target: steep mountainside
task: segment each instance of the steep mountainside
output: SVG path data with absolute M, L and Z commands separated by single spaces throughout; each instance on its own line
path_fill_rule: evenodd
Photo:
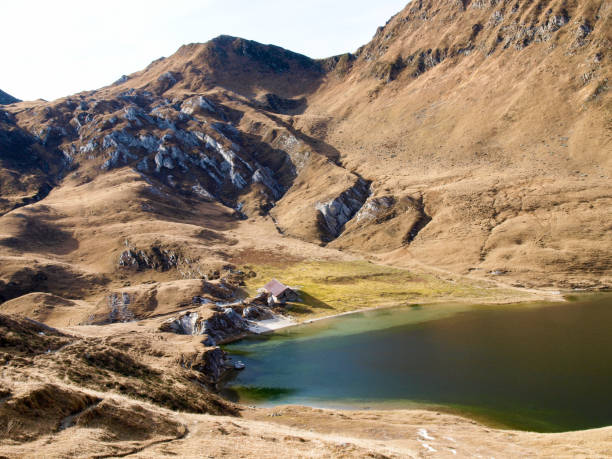
M 340 152 L 343 166 L 371 181 L 371 199 L 333 245 L 344 248 L 381 252 L 397 249 L 385 258 L 395 264 L 414 260 L 465 273 L 498 273 L 524 284 L 593 285 L 606 278 L 609 284 L 611 235 L 609 223 L 612 162 L 612 100 L 609 90 L 612 32 L 610 3 L 599 1 L 551 1 L 527 2 L 468 1 L 413 1 L 376 33 L 372 42 L 353 53 L 327 61 L 333 69 L 310 102 L 303 116 L 294 119 L 293 127 L 320 138 Z M 285 227 L 289 233 L 301 231 L 288 220 Z M 289 202 L 293 190 L 283 199 Z
M 20 102 L 20 100 L 1 90 L 0 91 L 0 105 L 16 103 L 16 102 Z

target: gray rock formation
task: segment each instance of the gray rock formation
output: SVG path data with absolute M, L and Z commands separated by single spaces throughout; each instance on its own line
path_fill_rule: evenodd
M 199 112 L 207 112 L 215 114 L 218 112 L 213 102 L 209 100 L 202 96 L 198 96 L 187 100 L 181 105 L 181 112 L 188 115 L 192 115 Z
M 123 251 L 119 256 L 118 265 L 121 267 L 136 270 L 142 270 L 151 269 L 159 271 L 166 271 L 173 268 L 176 268 L 181 260 L 181 255 L 171 250 L 161 248 L 157 246 L 153 246 L 147 251 L 131 247 Z
M 130 322 L 134 320 L 134 314 L 129 308 L 131 301 L 130 295 L 124 292 L 122 293 L 113 293 L 109 295 L 107 300 L 110 312 L 109 313 L 109 320 L 111 323 L 124 322 Z
M 243 318 L 250 320 L 266 320 L 271 319 L 274 317 L 270 310 L 264 307 L 255 305 L 251 305 L 246 307 L 245 307 L 242 314 Z
M 216 313 L 205 322 L 205 333 L 217 343 L 219 343 L 231 338 L 238 336 L 248 331 L 248 322 L 244 319 L 231 308 L 227 308 L 224 312 Z
M 217 312 L 212 315 L 208 319 L 204 320 L 201 312 L 195 311 L 189 311 L 167 322 L 161 327 L 162 331 L 166 331 L 186 335 L 208 335 L 208 345 L 214 346 L 217 343 L 239 336 L 248 331 L 248 322 L 231 308 L 226 308 L 221 312 Z
M 273 202 L 281 198 L 295 177 L 294 171 L 303 167 L 304 155 L 285 151 L 283 146 L 262 144 L 265 153 L 258 152 L 252 140 L 244 136 L 231 122 L 222 103 L 202 96 L 193 96 L 171 101 L 161 96 L 158 90 L 152 91 L 129 89 L 110 100 L 83 97 L 67 99 L 58 104 L 41 108 L 39 114 L 43 122 L 27 127 L 34 143 L 38 141 L 47 150 L 61 153 L 65 168 L 78 168 L 92 161 L 101 173 L 125 166 L 133 167 L 153 187 L 151 191 L 157 194 L 161 193 L 155 182 L 168 185 L 180 193 L 205 200 L 215 200 L 234 209 L 240 201 L 240 195 L 248 192 L 251 185 L 264 185 L 260 207 L 265 210 L 273 207 Z M 165 87 L 176 83 L 183 77 L 177 73 L 165 73 L 154 83 Z M 288 151 L 296 148 L 301 152 L 304 147 L 294 138 L 286 142 Z M 133 265 L 134 254 L 125 253 L 123 259 L 125 266 Z M 123 77 L 118 83 L 128 81 Z M 260 211 L 255 208 L 248 211 Z
M 205 324 L 198 312 L 188 312 L 175 319 L 168 325 L 169 329 L 175 333 L 185 335 L 202 335 L 205 331 Z
M 207 350 L 203 352 L 199 352 L 183 355 L 180 361 L 180 365 L 184 368 L 195 370 L 202 374 L 209 385 L 216 387 L 217 384 L 231 368 L 227 361 L 227 354 L 219 348 Z
M 336 238 L 342 233 L 345 224 L 354 217 L 357 212 L 361 209 L 369 194 L 369 184 L 364 179 L 359 178 L 353 186 L 346 190 L 337 197 L 327 202 L 317 203 L 316 208 L 319 212 L 319 224 L 321 228 L 328 236 L 328 241 Z
M 364 223 L 378 219 L 397 203 L 393 196 L 383 196 L 370 199 L 367 201 L 355 216 L 355 221 Z

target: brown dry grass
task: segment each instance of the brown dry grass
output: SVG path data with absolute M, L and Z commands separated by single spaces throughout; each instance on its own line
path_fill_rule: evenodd
M 113 457 L 127 455 L 139 457 L 201 457 L 203 452 L 210 457 L 388 457 L 396 458 L 403 457 L 606 457 L 612 445 L 612 431 L 608 428 L 577 433 L 539 434 L 491 429 L 457 416 L 425 411 L 337 411 L 295 407 L 281 407 L 270 409 L 245 410 L 240 418 L 179 413 L 171 412 L 149 404 L 133 401 L 122 396 L 73 388 L 64 384 L 42 386 L 24 385 L 14 400 L 41 400 L 39 394 L 46 394 L 44 405 L 51 412 L 45 423 L 35 422 L 22 413 L 10 424 L 12 440 L 0 439 L 2 453 L 11 457 Z M 70 399 L 78 403 L 69 407 Z M 1 415 L 8 409 L 3 407 Z
M 128 89 L 148 90 L 160 97 L 181 100 L 199 93 L 215 100 L 243 136 L 245 149 L 256 151 L 278 168 L 280 182 L 289 189 L 267 217 L 259 215 L 266 204 L 256 184 L 239 196 L 250 219 L 242 220 L 221 203 L 197 201 L 158 181 L 153 186 L 131 167 L 101 171 L 101 155 L 79 159 L 78 170 L 60 179 L 57 152 L 23 144 L 18 151 L 40 155 L 41 162 L 24 167 L 3 157 L 0 175 L 0 312 L 12 313 L 1 333 L 0 454 L 11 456 L 106 457 L 132 454 L 143 457 L 189 456 L 324 457 L 420 457 L 434 454 L 442 456 L 495 456 L 604 457 L 612 451 L 611 429 L 549 435 L 494 430 L 458 417 L 426 412 L 333 412 L 292 407 L 274 410 L 245 410 L 241 419 L 178 412 L 234 413 L 235 409 L 205 390 L 206 376 L 179 366 L 185 357 L 198 358 L 204 350 L 198 338 L 159 333 L 162 321 L 192 307 L 191 298 L 199 294 L 222 299 L 203 282 L 201 273 L 222 272 L 225 264 L 252 265 L 260 274 L 246 286 L 252 291 L 271 276 L 305 287 L 314 315 L 391 302 L 455 299 L 514 300 L 545 296 L 545 292 L 521 290 L 520 286 L 574 288 L 611 286 L 612 236 L 609 223 L 611 158 L 610 9 L 604 0 L 517 4 L 516 11 L 504 2 L 435 2 L 412 2 L 388 23 L 356 57 L 322 62 L 331 71 L 325 74 L 300 56 L 227 38 L 201 45 L 193 44 L 131 76 L 126 83 L 79 95 L 110 107 Z M 372 198 L 393 196 L 395 204 L 378 219 L 349 222 L 343 235 L 325 248 L 315 203 L 332 199 L 354 184 L 359 175 L 371 182 Z M 72 133 L 69 97 L 55 102 L 25 102 L 7 108 L 18 124 L 2 123 L 2 132 L 38 132 L 60 122 Z M 144 251 L 156 246 L 180 254 L 184 262 L 172 270 L 124 270 L 117 262 L 127 244 Z M 129 294 L 131 311 L 140 322 L 88 326 L 109 321 L 109 295 Z M 276 114 L 262 106 L 266 92 L 300 100 L 299 108 Z M 64 334 L 54 334 L 22 321 L 25 315 L 64 328 Z M 505 40 L 537 28 L 547 36 L 529 43 Z M 168 90 L 158 78 L 168 70 L 180 76 L 178 84 Z M 546 29 L 550 15 L 568 16 L 568 23 L 557 30 Z M 55 187 L 45 199 L 35 203 L 36 191 L 48 180 Z M 414 236 L 410 234 L 424 213 L 432 220 Z M 430 50 L 446 54 L 443 61 L 432 65 Z M 284 61 L 287 71 L 273 72 L 268 66 Z M 420 429 L 425 427 L 436 440 L 418 438 Z M 109 123 L 114 113 L 102 111 L 100 124 Z M 218 119 L 199 114 L 198 123 L 213 123 Z M 395 266 L 366 265 L 364 258 Z M 585 24 L 592 30 L 580 39 Z

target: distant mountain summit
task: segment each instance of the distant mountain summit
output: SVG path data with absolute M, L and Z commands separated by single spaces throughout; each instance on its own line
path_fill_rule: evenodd
M 201 93 L 217 87 L 225 89 L 250 98 L 259 96 L 265 93 L 273 93 L 282 97 L 292 97 L 316 90 L 325 72 L 320 62 L 303 55 L 289 51 L 277 46 L 263 44 L 253 41 L 225 35 L 221 35 L 205 43 L 194 43 L 183 45 L 173 55 L 155 60 L 143 70 L 119 79 L 114 86 L 144 90 L 156 95 L 168 93 L 193 92 Z
M 18 102 L 20 102 L 20 100 L 1 90 L 0 91 L 0 105 L 10 104 Z

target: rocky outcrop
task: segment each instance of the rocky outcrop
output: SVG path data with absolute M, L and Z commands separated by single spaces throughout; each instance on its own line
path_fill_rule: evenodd
M 370 199 L 366 202 L 356 215 L 354 220 L 358 223 L 365 223 L 375 221 L 379 221 L 386 216 L 396 203 L 396 198 L 392 196 L 383 196 Z
M 272 319 L 274 316 L 271 311 L 267 308 L 260 305 L 251 304 L 253 305 L 246 306 L 243 310 L 242 314 L 243 318 L 250 320 L 265 320 Z
M 206 383 L 214 388 L 219 382 L 232 367 L 228 362 L 227 354 L 218 347 L 213 349 L 209 349 L 203 352 L 196 352 L 189 354 L 183 354 L 180 359 L 179 364 L 184 368 L 194 370 L 198 372 L 203 376 Z
M 411 245 L 420 233 L 433 220 L 427 211 L 422 195 L 415 193 L 407 195 L 391 195 L 373 196 L 367 201 L 356 215 L 346 226 L 340 238 L 333 241 L 334 248 L 350 249 L 354 247 L 359 247 L 363 250 L 374 252 L 388 251 Z
M 126 249 L 119 254 L 117 265 L 122 270 L 140 271 L 153 270 L 161 272 L 165 272 L 174 269 L 180 274 L 182 278 L 189 279 L 197 278 L 204 279 L 208 279 L 213 277 L 211 273 L 207 271 L 205 266 L 196 258 L 191 258 L 183 255 L 182 251 L 175 248 L 168 248 L 158 245 L 152 245 L 145 249 L 139 248 L 132 245 L 127 240 L 125 244 Z M 226 297 L 224 293 L 222 297 Z
M 369 183 L 364 180 L 359 178 L 353 186 L 342 193 L 337 197 L 329 201 L 316 203 L 316 208 L 319 212 L 319 224 L 321 228 L 328 237 L 327 241 L 333 240 L 340 235 L 346 223 L 360 210 L 367 198 L 369 193 Z
M 567 5 L 549 5 L 545 8 L 539 7 L 527 13 L 528 5 L 515 4 L 510 7 L 504 2 L 479 0 L 456 2 L 443 8 L 437 8 L 430 4 L 411 2 L 405 9 L 390 20 L 384 27 L 380 27 L 370 43 L 344 59 L 352 67 L 355 59 L 368 63 L 367 70 L 362 70 L 362 75 L 379 79 L 387 83 L 397 79 L 400 74 L 414 78 L 418 77 L 448 58 L 460 58 L 476 52 L 489 56 L 498 50 L 512 49 L 521 50 L 533 44 L 554 41 L 558 32 L 565 28 L 572 28 L 571 33 L 575 38 L 570 46 L 574 48 L 584 46 L 593 29 L 593 24 L 578 12 L 569 10 Z M 434 38 L 437 42 L 430 41 L 424 46 L 419 46 L 419 40 L 409 40 L 418 49 L 389 56 L 389 49 L 397 50 L 395 41 L 419 28 L 427 28 L 431 22 L 441 20 L 446 24 L 451 23 L 456 29 L 443 35 L 420 33 L 420 37 Z M 341 61 L 339 57 L 335 60 L 327 59 L 328 64 L 334 67 Z M 573 12 L 578 17 L 572 17 Z
M 162 331 L 170 332 L 187 335 L 207 335 L 206 345 L 213 346 L 217 344 L 240 335 L 248 331 L 248 323 L 242 316 L 229 307 L 220 312 L 214 312 L 211 314 L 202 310 L 192 311 L 187 312 L 163 324 L 161 328 Z
M 11 119 L 11 143 L 6 145 L 4 154 L 14 154 L 36 143 L 42 146 L 39 151 L 55 152 L 64 166 L 75 169 L 86 170 L 89 176 L 128 166 L 138 171 L 149 184 L 160 182 L 182 194 L 210 201 L 217 200 L 235 209 L 239 204 L 239 197 L 250 192 L 251 187 L 257 190 L 262 209 L 267 209 L 283 195 L 295 176 L 287 171 L 299 169 L 282 149 L 246 136 L 235 127 L 228 108 L 216 99 L 202 96 L 192 96 L 177 98 L 171 101 L 150 91 L 131 88 L 108 99 L 100 99 L 96 94 L 65 99 L 55 103 L 43 104 L 25 110 L 15 116 L 4 112 L 0 113 L 0 124 Z M 166 86 L 180 82 L 180 74 L 169 71 L 160 76 L 156 84 Z M 21 162 L 29 156 L 18 154 Z M 25 129 L 15 129 L 22 124 Z M 7 143 L 0 137 L 0 143 Z
M 162 330 L 169 331 L 179 334 L 188 335 L 201 335 L 205 333 L 205 322 L 202 318 L 200 313 L 193 311 L 195 312 L 188 312 L 162 326 Z
M 124 293 L 113 293 L 109 295 L 107 299 L 110 312 L 109 313 L 109 319 L 110 323 L 123 322 L 130 322 L 134 320 L 134 313 L 130 309 L 131 299 L 128 293 L 122 292 Z
M 220 343 L 228 339 L 242 334 L 248 331 L 248 323 L 237 313 L 231 308 L 227 308 L 222 312 L 216 313 L 205 322 L 204 332 L 216 343 Z
M 151 246 L 147 251 L 131 247 L 125 250 L 119 256 L 118 264 L 120 267 L 140 271 L 150 269 L 160 271 L 166 271 L 178 266 L 182 258 L 180 254 L 172 250 L 165 249 L 158 246 Z
M 198 114 L 196 113 L 214 114 L 218 113 L 218 110 L 213 102 L 202 96 L 199 96 L 189 99 L 188 99 L 181 104 L 181 112 L 189 115 Z
M 408 230 L 403 238 L 403 244 L 408 244 L 413 241 L 419 232 L 432 220 L 431 216 L 427 214 L 422 195 L 417 198 L 409 197 L 404 197 L 398 200 L 395 196 L 382 196 L 368 200 L 355 217 L 355 222 L 363 225 L 369 223 L 380 224 L 396 218 L 400 215 L 409 212 L 414 215 Z

